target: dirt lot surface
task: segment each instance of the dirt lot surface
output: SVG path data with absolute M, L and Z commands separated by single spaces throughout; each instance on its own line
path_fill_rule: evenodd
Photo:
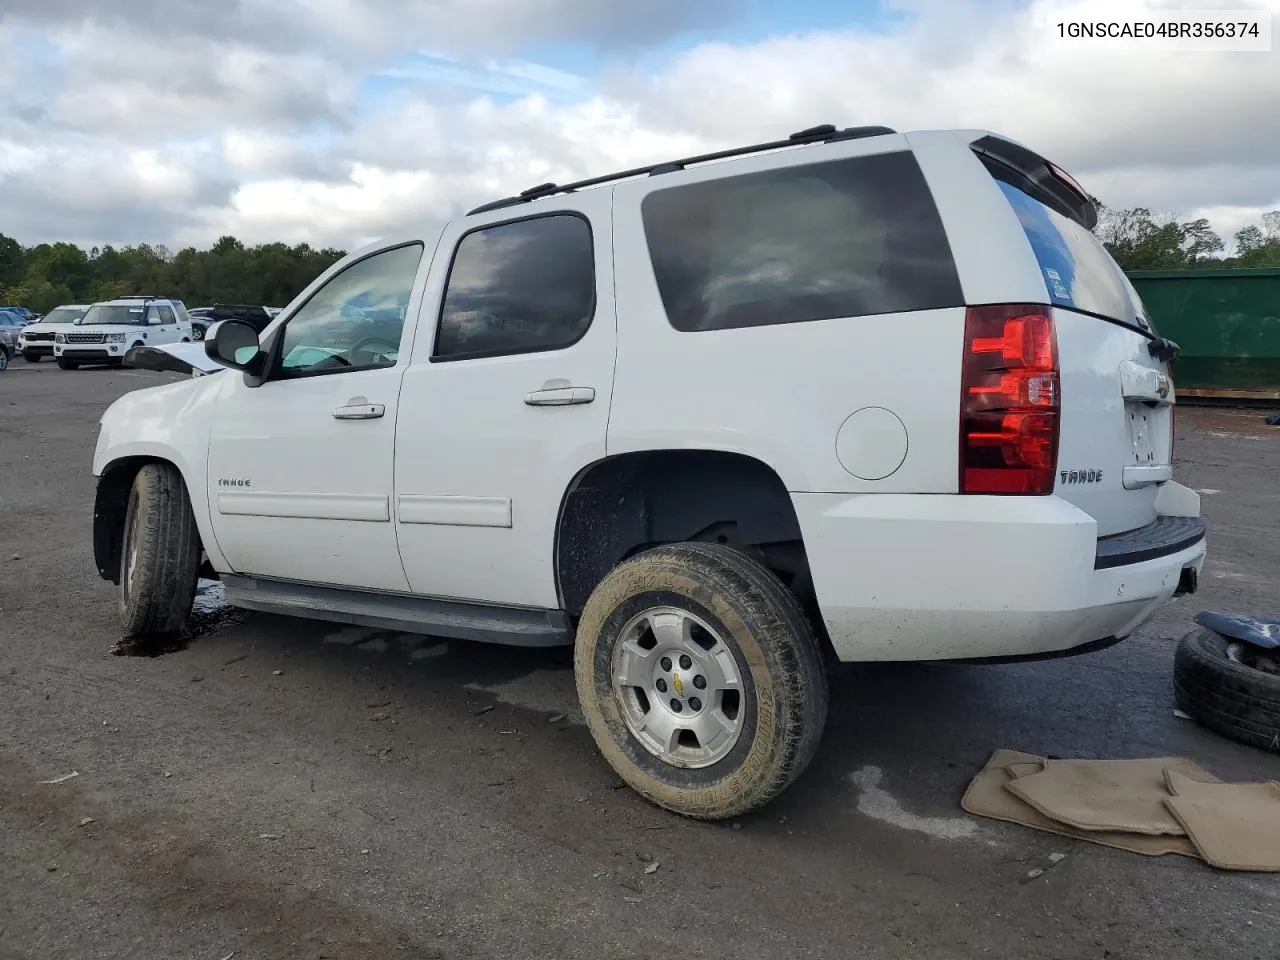
M 1174 643 L 1200 608 L 1274 613 L 1280 572 L 1280 435 L 1257 411 L 1181 410 L 1178 479 L 1201 491 L 1212 540 L 1201 594 L 1175 602 L 1151 626 L 1118 647 L 1074 659 L 1014 666 L 917 665 L 846 668 L 833 682 L 830 725 L 814 766 L 778 803 L 735 824 L 701 825 L 663 813 L 617 785 L 577 718 L 568 654 L 505 649 L 221 610 L 215 585 L 205 585 L 196 637 L 186 649 L 153 658 L 110 655 L 118 636 L 114 588 L 98 579 L 91 560 L 92 456 L 99 414 L 113 398 L 169 376 L 14 364 L 0 380 L 0 958 L 60 958 L 589 958 L 1127 958 L 1229 957 L 1274 960 L 1280 940 L 1280 876 L 1220 873 L 1190 859 L 1142 857 L 966 816 L 957 804 L 967 782 L 997 746 L 1065 756 L 1189 756 L 1224 778 L 1280 778 L 1280 758 L 1231 743 L 1173 716 L 1170 676 Z M 1068 856 L 1036 881 L 1025 876 L 1055 851 Z

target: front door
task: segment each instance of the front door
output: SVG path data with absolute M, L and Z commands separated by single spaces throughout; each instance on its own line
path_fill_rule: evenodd
M 338 269 L 270 337 L 268 375 L 262 385 L 250 388 L 235 370 L 216 374 L 222 380 L 209 448 L 208 484 L 212 523 L 217 543 L 235 572 L 311 583 L 407 592 L 392 522 L 393 449 L 399 388 L 420 296 L 416 280 L 423 258 L 424 245 L 415 242 L 376 251 Z
M 553 211 L 521 216 L 518 208 L 467 218 L 445 231 L 428 286 L 427 301 L 442 304 L 434 327 L 424 318 L 403 384 L 395 463 L 397 528 L 405 570 L 415 594 L 545 608 L 558 607 L 554 562 L 556 525 L 564 494 L 583 467 L 604 457 L 616 342 L 612 265 L 610 190 L 569 195 Z

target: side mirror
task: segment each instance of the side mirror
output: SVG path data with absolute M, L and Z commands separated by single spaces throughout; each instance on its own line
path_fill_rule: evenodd
M 248 324 L 234 319 L 220 322 L 212 336 L 204 340 L 206 356 L 227 367 L 240 370 L 253 377 L 259 376 L 264 368 L 266 357 L 260 346 L 257 332 Z

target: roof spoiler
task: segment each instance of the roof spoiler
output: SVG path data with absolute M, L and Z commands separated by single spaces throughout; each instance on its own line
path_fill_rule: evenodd
M 993 135 L 987 135 L 970 144 L 971 150 L 980 157 L 993 175 L 1017 187 L 1058 212 L 1092 231 L 1098 223 L 1098 201 L 1071 176 L 1033 151 L 1012 141 Z

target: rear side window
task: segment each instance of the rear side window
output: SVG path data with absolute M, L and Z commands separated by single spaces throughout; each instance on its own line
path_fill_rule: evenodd
M 703 331 L 924 310 L 963 305 L 962 290 L 942 223 L 919 164 L 908 151 L 773 170 L 654 191 L 642 203 L 642 217 L 657 282 L 670 323 L 680 331 Z
M 1139 300 L 1130 294 L 1131 288 L 1119 267 L 1094 234 L 1087 228 L 1048 206 L 1001 177 L 998 165 L 988 164 L 1002 192 L 1015 211 L 1037 260 L 1052 304 L 1149 328 Z
M 454 257 L 443 302 L 433 360 L 450 360 L 560 349 L 573 344 L 585 334 L 594 313 L 595 297 L 594 257 L 591 230 L 586 218 L 569 214 L 556 214 L 477 229 L 462 237 Z
M 166 305 L 161 305 L 159 309 L 163 323 L 171 324 L 177 322 L 174 312 L 170 306 Z

